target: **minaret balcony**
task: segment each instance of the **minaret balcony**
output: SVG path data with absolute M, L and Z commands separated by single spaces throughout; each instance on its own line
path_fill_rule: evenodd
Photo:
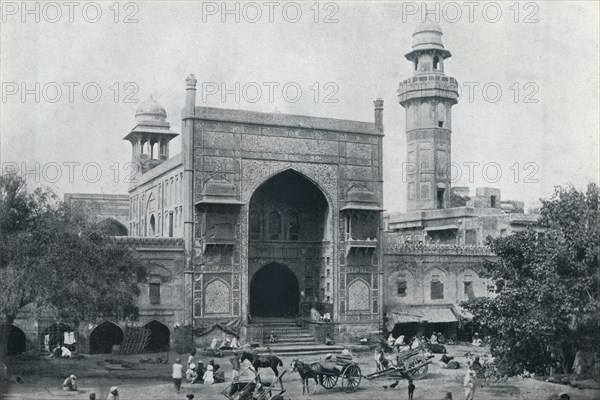
M 399 102 L 403 104 L 413 99 L 418 99 L 432 97 L 444 98 L 454 104 L 458 102 L 459 95 L 457 82 L 454 78 L 436 75 L 428 75 L 426 76 L 421 76 L 406 80 L 400 83 L 398 91 Z

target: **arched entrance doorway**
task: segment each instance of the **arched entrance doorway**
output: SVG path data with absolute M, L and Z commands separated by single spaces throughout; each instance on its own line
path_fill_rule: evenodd
M 268 317 L 293 318 L 297 316 L 299 309 L 299 304 L 300 298 L 298 281 L 295 275 L 290 269 L 283 265 L 276 263 L 271 263 L 258 270 L 253 276 L 250 287 L 250 314 L 254 317 Z
M 26 336 L 24 332 L 19 328 L 14 325 L 2 325 L 0 328 L 2 331 L 1 336 L 6 339 L 6 355 L 17 355 L 22 353 L 26 351 Z
M 157 321 L 153 320 L 146 324 L 145 327 L 151 331 L 150 340 L 146 346 L 146 351 L 151 352 L 160 352 L 169 350 L 170 338 L 170 332 L 168 327 L 161 323 Z
M 299 314 L 308 316 L 312 306 L 327 300 L 332 286 L 331 253 L 325 253 L 331 250 L 327 247 L 331 240 L 330 233 L 332 228 L 328 202 L 323 191 L 312 181 L 304 175 L 292 169 L 288 169 L 273 176 L 260 185 L 254 192 L 249 202 L 248 219 L 248 272 L 251 278 L 249 285 L 249 313 L 252 318 L 263 317 L 294 318 Z
M 90 337 L 90 354 L 102 354 L 111 353 L 113 345 L 120 345 L 123 341 L 123 330 L 117 325 L 109 321 L 105 321 L 92 330 Z
M 24 332 L 19 328 L 13 325 L 11 326 L 8 338 L 7 353 L 9 355 L 16 355 L 25 352 L 26 348 L 26 336 Z

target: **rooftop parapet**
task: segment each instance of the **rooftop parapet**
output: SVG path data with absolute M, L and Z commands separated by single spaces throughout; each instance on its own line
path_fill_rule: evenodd
M 376 123 L 370 122 L 356 121 L 299 115 L 287 114 L 278 114 L 249 111 L 196 106 L 194 116 L 184 116 L 184 118 L 192 118 L 203 120 L 264 125 L 322 130 L 383 136 L 383 133 L 380 128 Z
M 445 255 L 466 255 L 489 256 L 495 256 L 488 246 L 475 246 L 432 244 L 386 244 L 383 246 L 384 254 L 393 255 L 434 255 L 438 256 Z
M 148 237 L 144 237 L 122 236 L 118 237 L 116 236 L 111 238 L 116 242 L 129 245 L 137 249 L 145 249 L 149 248 L 156 249 L 170 249 L 183 250 L 184 242 L 183 238 Z

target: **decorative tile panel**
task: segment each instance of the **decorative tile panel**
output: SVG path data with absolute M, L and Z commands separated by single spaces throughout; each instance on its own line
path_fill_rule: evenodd
M 361 279 L 357 279 L 348 285 L 348 311 L 369 311 L 371 307 L 370 306 L 370 289 L 368 283 Z
M 222 279 L 215 279 L 206 285 L 205 292 L 205 305 L 204 309 L 206 314 L 230 314 L 231 306 L 231 292 L 229 287 Z

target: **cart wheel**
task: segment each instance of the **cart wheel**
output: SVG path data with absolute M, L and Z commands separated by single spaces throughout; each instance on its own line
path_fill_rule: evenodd
M 335 375 L 331 375 L 323 374 L 324 375 L 320 375 L 319 380 L 321 384 L 324 388 L 329 389 L 333 388 L 336 384 L 339 377 Z
M 346 392 L 353 392 L 357 390 L 361 380 L 361 371 L 358 365 L 352 364 L 345 368 L 345 369 L 342 373 L 342 386 Z
M 414 370 L 409 373 L 412 379 L 421 379 L 427 374 L 428 370 L 428 364 L 426 364 Z M 407 367 L 410 371 L 410 369 L 418 366 L 426 362 L 424 358 L 418 357 L 408 359 L 407 363 Z

